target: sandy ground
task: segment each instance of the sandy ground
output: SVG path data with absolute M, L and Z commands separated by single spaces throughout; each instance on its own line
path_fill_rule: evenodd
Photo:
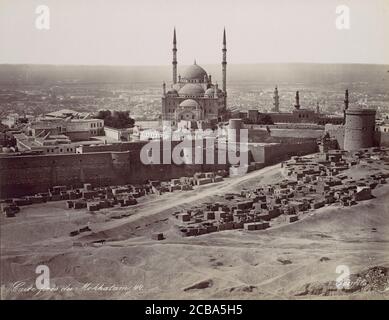
M 171 217 L 171 212 L 202 202 L 215 200 L 220 193 L 236 191 L 257 184 L 277 182 L 281 179 L 280 166 L 276 165 L 252 172 L 242 177 L 230 178 L 216 184 L 206 185 L 192 191 L 152 196 L 134 207 L 102 210 L 93 215 L 84 210 L 66 210 L 64 201 L 24 207 L 16 218 L 0 218 L 1 228 L 1 271 L 2 299 L 26 298 L 63 298 L 164 299 L 326 299 L 331 298 L 352 299 L 389 298 L 389 291 L 360 292 L 327 296 L 305 293 L 301 288 L 310 283 L 323 283 L 336 280 L 340 275 L 336 271 L 338 266 L 345 265 L 353 274 L 375 266 L 389 267 L 389 186 L 385 185 L 374 190 L 375 199 L 364 201 L 355 206 L 348 208 L 333 206 L 322 208 L 304 216 L 303 220 L 287 225 L 279 225 L 267 230 L 248 232 L 241 230 L 226 231 L 195 237 L 183 238 L 176 234 Z M 49 266 L 52 291 L 38 292 L 34 287 L 36 276 L 35 267 L 43 264 Z M 88 225 L 93 230 L 70 238 L 69 232 Z M 153 231 L 164 232 L 166 239 L 162 241 L 151 240 L 150 236 Z M 349 171 L 352 176 L 371 173 L 371 168 Z M 103 246 L 92 242 L 102 239 L 107 240 Z M 111 219 L 119 215 L 127 215 L 120 219 Z

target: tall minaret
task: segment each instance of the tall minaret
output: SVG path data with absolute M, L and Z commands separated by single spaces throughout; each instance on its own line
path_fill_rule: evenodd
M 345 92 L 344 106 L 343 113 L 344 114 L 343 119 L 343 124 L 345 124 L 346 112 L 347 108 L 348 110 L 349 104 L 349 96 L 348 89 L 346 89 Z
M 173 68 L 173 84 L 176 84 L 177 82 L 177 55 L 176 38 L 176 30 L 174 27 L 173 44 L 173 50 L 172 48 L 173 54 L 173 62 L 172 60 Z
M 279 100 L 278 89 L 276 85 L 274 92 L 274 110 L 275 112 L 279 112 Z
M 226 51 L 227 53 L 226 44 L 226 34 L 225 29 L 224 27 L 223 36 L 223 46 L 222 51 L 223 55 L 222 66 L 222 84 L 223 88 L 222 89 L 226 96 L 227 93 L 226 90 L 226 74 L 227 68 Z
M 295 100 L 295 107 L 297 110 L 300 109 L 299 96 L 299 91 L 296 91 Z

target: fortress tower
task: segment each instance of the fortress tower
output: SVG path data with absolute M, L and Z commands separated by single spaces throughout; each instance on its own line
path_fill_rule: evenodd
M 345 111 L 344 141 L 344 150 L 350 151 L 359 149 L 372 147 L 374 143 L 375 119 L 376 111 L 371 109 L 348 109 L 348 107 Z

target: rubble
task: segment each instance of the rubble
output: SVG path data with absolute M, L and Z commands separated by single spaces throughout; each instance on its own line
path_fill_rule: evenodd
M 384 184 L 389 175 L 384 173 L 376 173 L 364 178 L 356 179 L 348 178 L 344 171 L 359 164 L 364 159 L 387 151 L 379 149 L 369 149 L 359 153 L 350 153 L 342 151 L 329 151 L 306 157 L 295 156 L 281 164 L 282 172 L 286 179 L 272 185 L 262 185 L 252 189 L 243 189 L 239 194 L 231 193 L 223 194 L 221 203 L 204 203 L 188 211 L 175 213 L 176 219 L 180 233 L 184 236 L 196 236 L 212 232 L 236 229 L 243 229 L 249 231 L 262 230 L 272 226 L 273 220 L 283 215 L 283 221 L 290 223 L 298 221 L 301 214 L 330 205 L 352 206 L 361 201 L 367 200 L 372 198 L 371 190 L 378 185 Z M 212 179 L 213 175 L 199 173 L 194 176 L 194 180 L 201 183 L 202 179 Z

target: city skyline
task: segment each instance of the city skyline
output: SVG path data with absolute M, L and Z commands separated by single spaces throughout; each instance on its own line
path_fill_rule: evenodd
M 201 1 L 195 2 L 173 0 L 157 1 L 126 1 L 118 0 L 113 2 L 101 1 L 76 1 L 57 2 L 52 0 L 27 2 L 3 0 L 0 13 L 0 60 L 0 64 L 49 64 L 72 65 L 169 65 L 171 61 L 171 50 L 173 27 L 177 29 L 177 55 L 178 65 L 191 65 L 194 59 L 201 65 L 221 63 L 222 33 L 226 27 L 228 43 L 228 64 L 278 63 L 338 63 L 389 64 L 389 45 L 381 40 L 389 37 L 389 4 L 383 0 L 365 1 L 358 0 L 338 1 L 320 1 L 295 0 L 291 6 L 282 0 L 244 1 L 244 5 L 229 0 L 225 1 L 217 0 L 210 2 Z M 350 29 L 340 30 L 336 28 L 336 7 L 344 4 L 350 8 Z M 35 11 L 39 5 L 46 5 L 50 11 L 50 30 L 39 30 L 34 26 L 38 15 Z

